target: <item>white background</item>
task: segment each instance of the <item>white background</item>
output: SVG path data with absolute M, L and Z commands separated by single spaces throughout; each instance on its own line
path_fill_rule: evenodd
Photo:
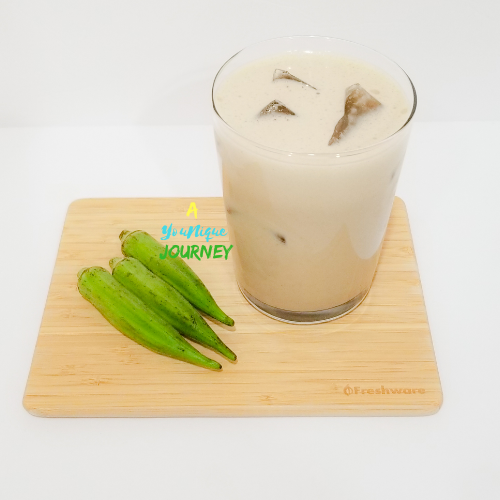
M 353 40 L 379 50 L 399 63 L 413 79 L 419 95 L 419 121 L 454 120 L 498 120 L 500 105 L 496 83 L 500 78 L 498 21 L 500 17 L 500 4 L 493 0 L 478 0 L 466 2 L 435 0 L 253 0 L 244 2 L 223 0 L 0 0 L 0 126 L 63 125 L 210 125 L 210 86 L 216 71 L 233 54 L 250 43 L 277 36 L 317 34 Z
M 200 1 L 0 1 L 0 266 L 0 499 L 7 499 L 250 499 L 330 499 L 459 500 L 500 498 L 500 441 L 498 284 L 500 280 L 498 223 L 500 214 L 498 143 L 500 132 L 498 89 L 499 6 L 496 2 L 381 1 Z M 74 198 L 101 196 L 221 196 L 221 190 L 210 124 L 210 83 L 218 67 L 235 51 L 256 40 L 290 34 L 322 34 L 350 39 L 374 47 L 396 60 L 413 78 L 419 97 L 419 108 L 398 192 L 407 204 L 444 394 L 444 407 L 433 417 L 416 418 L 108 419 L 41 419 L 28 415 L 21 403 L 67 207 Z

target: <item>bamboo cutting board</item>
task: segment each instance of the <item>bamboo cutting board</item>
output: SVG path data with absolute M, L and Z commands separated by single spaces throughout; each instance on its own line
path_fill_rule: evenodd
M 292 325 L 274 320 L 258 312 L 245 301 L 236 284 L 231 259 L 189 260 L 190 264 L 203 280 L 223 310 L 236 320 L 233 328 L 210 322 L 223 341 L 238 354 L 238 362 L 234 364 L 201 347 L 200 351 L 223 363 L 223 372 L 213 372 L 155 354 L 136 344 L 114 329 L 77 291 L 76 274 L 80 268 L 95 265 L 108 268 L 109 258 L 120 255 L 120 230 L 144 229 L 160 240 L 162 226 L 171 224 L 177 228 L 195 225 L 195 218 L 185 216 L 190 203 L 195 201 L 199 212 L 196 223 L 206 227 L 227 227 L 222 198 L 173 198 L 169 199 L 87 199 L 74 202 L 68 212 L 24 398 L 24 406 L 34 416 L 108 417 L 225 416 L 428 415 L 440 409 L 442 394 L 405 207 L 401 199 L 395 200 L 376 276 L 371 290 L 364 302 L 352 313 L 336 321 L 315 325 Z M 212 239 L 211 244 L 229 243 L 225 236 Z M 174 243 L 195 243 L 176 236 Z

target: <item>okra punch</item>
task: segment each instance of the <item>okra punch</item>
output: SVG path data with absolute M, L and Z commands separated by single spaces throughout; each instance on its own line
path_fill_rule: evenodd
M 107 271 L 99 266 L 81 269 L 78 274 L 78 290 L 83 297 L 96 307 L 106 320 L 118 330 L 132 340 L 154 352 L 212 370 L 221 370 L 221 364 L 203 355 L 190 344 L 170 325 L 149 308 L 137 297 L 122 285 Z
M 122 253 L 127 257 L 133 257 L 140 261 L 145 267 L 171 285 L 185 297 L 192 305 L 213 318 L 229 326 L 234 326 L 234 320 L 225 314 L 219 307 L 203 282 L 185 262 L 181 257 L 160 259 L 160 255 L 164 250 L 160 243 L 146 232 L 137 230 L 138 231 L 122 231 L 120 238 L 122 245 Z

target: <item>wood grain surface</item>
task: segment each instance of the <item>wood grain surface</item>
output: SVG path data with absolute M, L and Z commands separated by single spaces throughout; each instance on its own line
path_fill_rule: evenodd
M 194 218 L 185 216 L 190 203 L 196 202 L 198 210 L 197 224 L 219 228 L 227 226 L 221 197 L 153 199 L 87 199 L 75 201 L 69 208 L 23 402 L 26 409 L 33 415 L 58 417 L 265 416 L 397 415 L 428 415 L 436 412 L 442 404 L 442 394 L 405 207 L 401 199 L 395 200 L 376 276 L 371 290 L 364 302 L 353 312 L 338 320 L 317 325 L 292 325 L 268 318 L 249 305 L 240 293 L 234 277 L 232 259 L 188 260 L 205 283 L 223 310 L 236 320 L 235 327 L 228 327 L 208 321 L 226 344 L 238 354 L 238 363 L 231 363 L 214 353 L 198 346 L 199 350 L 223 364 L 223 372 L 213 372 L 155 354 L 136 344 L 114 329 L 76 290 L 77 272 L 82 267 L 98 265 L 108 268 L 108 259 L 120 255 L 119 233 L 124 229 L 143 229 L 160 240 L 162 226 L 171 223 L 178 228 L 194 224 Z M 227 237 L 215 237 L 210 244 L 228 243 Z M 183 237 L 176 236 L 175 243 L 187 243 Z

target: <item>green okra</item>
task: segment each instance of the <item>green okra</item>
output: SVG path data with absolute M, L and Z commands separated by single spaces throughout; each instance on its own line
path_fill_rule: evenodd
M 187 338 L 218 352 L 232 361 L 236 361 L 236 356 L 222 341 L 210 327 L 201 315 L 184 296 L 168 283 L 154 274 L 134 257 L 117 258 L 110 259 L 110 265 L 113 277 L 126 288 L 133 293 L 151 309 Z
M 221 310 L 202 281 L 186 263 L 181 257 L 160 259 L 160 254 L 164 253 L 164 248 L 152 237 L 147 232 L 136 230 L 138 231 L 122 231 L 119 238 L 122 242 L 122 253 L 128 257 L 134 257 L 152 272 L 175 288 L 194 306 L 203 312 L 221 322 L 230 326 L 234 325 L 234 321 Z
M 134 341 L 154 352 L 212 370 L 221 370 L 221 365 L 200 353 L 190 344 L 170 325 L 149 308 L 137 297 L 122 285 L 107 271 L 100 267 L 83 268 L 78 274 L 78 289 L 82 296 L 98 309 L 107 321 L 122 333 Z

